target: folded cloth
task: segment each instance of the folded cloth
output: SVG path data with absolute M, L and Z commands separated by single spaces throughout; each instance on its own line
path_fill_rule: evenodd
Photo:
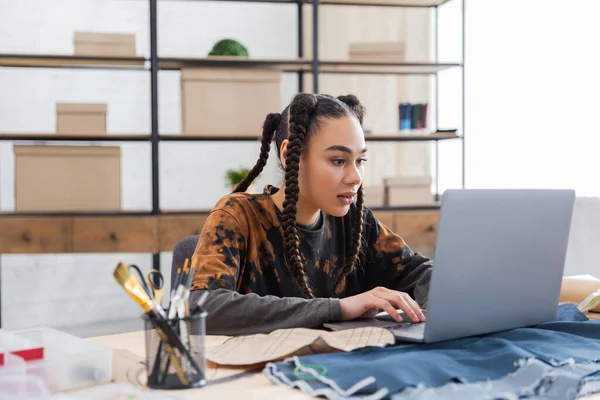
M 280 362 L 267 364 L 263 372 L 275 383 L 298 388 L 313 396 L 324 396 L 330 399 L 436 398 L 516 398 L 522 396 L 566 399 L 600 391 L 600 320 L 591 321 L 571 303 L 559 306 L 556 320 L 533 327 L 521 328 L 479 336 L 445 341 L 431 344 L 400 344 L 384 348 L 367 348 L 351 352 L 294 357 Z M 460 396 L 457 390 L 466 390 Z

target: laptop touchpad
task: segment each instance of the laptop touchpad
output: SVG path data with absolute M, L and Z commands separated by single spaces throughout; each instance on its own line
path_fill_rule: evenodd
M 381 312 L 375 316 L 375 319 L 383 321 L 390 321 L 397 322 L 386 312 Z M 411 322 L 409 317 L 401 310 L 397 310 L 399 314 L 405 322 Z M 426 310 L 422 310 L 423 314 L 427 316 Z

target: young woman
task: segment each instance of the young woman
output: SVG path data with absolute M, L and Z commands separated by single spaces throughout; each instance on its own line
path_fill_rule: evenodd
M 329 321 L 339 321 L 371 316 L 384 310 L 400 322 L 397 309 L 401 309 L 415 322 L 426 320 L 420 308 L 425 308 L 432 265 L 430 260 L 412 251 L 402 239 L 377 220 L 371 211 L 363 205 L 362 179 L 367 150 L 362 127 L 364 108 L 354 95 L 335 97 L 300 93 L 281 114 L 269 114 L 264 122 L 260 155 L 256 164 L 234 192 L 222 198 L 210 213 L 204 225 L 192 261 L 195 267 L 190 304 L 194 305 L 205 291 L 209 291 L 204 304 L 208 312 L 207 329 L 208 334 L 238 335 L 269 332 L 281 328 L 302 327 L 313 328 Z M 261 195 L 244 193 L 266 164 L 274 136 L 279 160 L 285 171 L 285 180 L 280 188 L 268 185 Z

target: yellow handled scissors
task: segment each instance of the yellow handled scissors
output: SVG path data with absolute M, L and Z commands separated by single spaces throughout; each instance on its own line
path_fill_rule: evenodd
M 162 274 L 158 271 L 153 269 L 148 272 L 145 277 L 139 268 L 135 265 L 131 264 L 129 268 L 133 268 L 136 272 L 139 278 L 140 283 L 145 291 L 149 297 L 153 299 L 159 304 L 161 304 L 162 299 L 164 292 L 164 278 Z
M 146 277 L 146 281 L 148 285 L 151 289 L 153 293 L 155 299 L 158 304 L 162 304 L 162 299 L 164 292 L 164 280 L 163 276 L 160 272 L 155 270 L 152 270 L 147 273 Z

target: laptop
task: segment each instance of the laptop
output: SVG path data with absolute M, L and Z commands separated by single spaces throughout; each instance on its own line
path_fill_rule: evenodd
M 377 318 L 324 324 L 334 330 L 353 328 L 364 326 L 379 326 L 390 330 L 399 341 L 429 343 L 484 334 L 539 324 L 556 319 L 575 197 L 574 190 L 550 189 L 452 189 L 444 192 L 442 199 L 425 322 L 416 324 L 403 317 L 406 322 L 398 323 L 384 313 Z

